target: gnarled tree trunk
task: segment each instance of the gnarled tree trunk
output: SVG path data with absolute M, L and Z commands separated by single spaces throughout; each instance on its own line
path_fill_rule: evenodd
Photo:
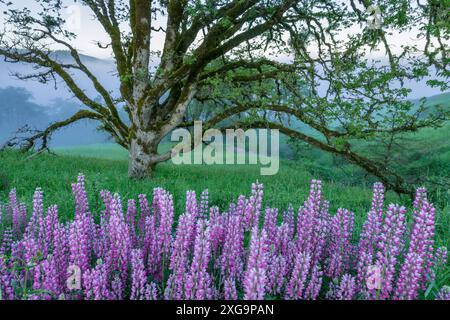
M 155 161 L 158 154 L 157 151 L 158 145 L 160 141 L 157 137 L 157 134 L 153 132 L 146 132 L 141 130 L 137 130 L 135 136 L 131 139 L 129 149 L 129 163 L 128 174 L 130 178 L 139 179 L 145 178 L 151 176 L 154 170 L 157 163 Z

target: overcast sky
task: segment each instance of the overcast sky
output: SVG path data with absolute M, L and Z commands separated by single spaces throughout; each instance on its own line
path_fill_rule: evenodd
M 109 42 L 108 37 L 99 22 L 94 19 L 93 14 L 88 7 L 78 4 L 74 4 L 74 0 L 63 0 L 68 7 L 63 12 L 63 17 L 68 21 L 66 28 L 77 34 L 77 39 L 73 41 L 73 45 L 84 54 L 100 58 L 111 58 L 111 51 L 108 49 L 100 49 L 95 43 L 99 41 L 105 44 Z M 400 46 L 407 44 L 419 44 L 424 42 L 424 39 L 417 39 L 415 32 L 401 34 L 395 33 L 389 36 L 389 42 L 394 52 L 400 51 Z M 33 11 L 39 9 L 39 5 L 35 1 L 27 0 L 14 0 L 14 7 L 27 7 Z M 152 45 L 152 50 L 157 50 L 162 49 L 164 38 L 164 33 L 153 34 Z M 362 26 L 357 25 L 341 35 L 345 38 L 349 31 L 359 32 Z M 155 22 L 160 25 L 166 25 L 164 20 Z M 0 21 L 0 27 L 3 28 L 3 19 L 1 16 Z M 377 53 L 377 55 L 384 55 L 384 53 Z
M 73 0 L 62 0 L 69 5 L 67 9 L 63 11 L 63 17 L 69 23 L 66 27 L 78 36 L 71 44 L 82 53 L 88 55 L 103 59 L 113 60 L 110 49 L 100 49 L 95 43 L 99 41 L 105 44 L 109 43 L 109 39 L 99 22 L 94 19 L 93 14 L 88 7 L 78 4 L 74 4 Z M 424 43 L 424 39 L 417 39 L 417 30 L 411 32 L 402 34 L 394 33 L 388 36 L 388 41 L 394 53 L 399 52 L 402 45 L 410 44 L 408 45 L 416 44 L 420 45 Z M 426 86 L 422 83 L 412 83 L 408 85 L 413 91 L 410 98 L 415 98 L 439 93 L 439 89 L 432 89 Z M 16 84 L 9 75 L 11 67 L 6 68 L 1 68 L 0 75 L 0 86 L 11 85 Z M 14 0 L 13 2 L 15 7 L 26 7 L 35 12 L 39 7 L 34 0 Z M 163 45 L 164 37 L 164 32 L 153 34 L 152 45 L 152 50 L 161 50 Z M 350 32 L 359 32 L 364 26 L 356 25 L 341 34 L 341 38 L 347 37 Z M 386 54 L 384 50 L 380 50 L 369 55 L 374 58 L 382 58 L 386 61 Z M 276 59 L 286 61 L 291 58 L 282 54 Z M 156 27 L 165 25 L 165 21 L 161 20 L 154 23 Z M 277 57 L 278 52 L 271 52 L 267 54 L 271 58 Z M 0 14 L 0 29 L 4 28 L 3 17 Z M 41 90 L 35 90 L 34 95 L 39 97 Z M 34 85 L 29 87 L 34 89 Z M 311 51 L 315 50 L 311 47 Z M 45 98 L 48 95 L 44 94 Z

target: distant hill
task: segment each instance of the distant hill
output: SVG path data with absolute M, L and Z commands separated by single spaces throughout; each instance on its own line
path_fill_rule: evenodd
M 81 106 L 73 101 L 56 98 L 47 105 L 41 105 L 33 102 L 31 93 L 23 88 L 13 87 L 8 87 L 4 88 L 0 88 L 0 146 L 17 131 L 17 129 L 27 124 L 34 128 L 43 129 L 52 122 L 62 120 L 70 116 L 79 110 Z M 103 132 L 96 131 L 98 123 L 88 120 L 83 120 L 59 131 L 54 135 L 51 144 L 53 146 L 63 146 L 98 143 L 103 143 L 108 141 L 108 136 Z
M 25 81 L 17 79 L 12 75 L 16 73 L 25 74 L 31 74 L 36 72 L 30 64 L 22 63 L 9 63 L 0 58 L 0 88 L 4 88 L 9 86 L 20 87 L 24 88 L 32 94 L 32 100 L 40 104 L 46 105 L 50 104 L 56 98 L 75 101 L 71 92 L 67 89 L 62 81 L 58 79 L 58 85 L 55 90 L 53 83 L 43 84 L 36 81 Z M 104 60 L 85 55 L 81 55 L 81 59 L 86 66 L 90 69 L 107 90 L 118 93 L 119 83 L 116 73 L 115 64 L 113 60 Z M 78 71 L 72 72 L 72 74 L 77 83 L 90 97 L 94 98 L 99 95 L 94 89 L 90 80 L 85 75 Z M 67 51 L 55 51 L 52 55 L 55 60 L 66 63 L 70 63 L 74 60 Z

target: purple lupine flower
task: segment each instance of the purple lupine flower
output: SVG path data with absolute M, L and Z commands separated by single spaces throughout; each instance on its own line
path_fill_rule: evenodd
M 440 289 L 440 290 L 436 296 L 435 299 L 438 300 L 446 300 L 446 301 L 450 300 L 450 287 L 448 286 L 444 286 L 444 287 Z
M 424 199 L 426 202 L 427 196 L 427 190 L 424 188 L 418 188 L 416 191 L 415 199 L 413 203 L 414 213 L 415 215 L 419 210 L 420 212 Z
M 135 221 L 136 213 L 136 203 L 134 199 L 129 199 L 127 205 L 126 219 L 126 223 L 130 226 L 132 232 L 133 231 L 134 232 Z
M 318 265 L 314 265 L 313 269 L 312 270 L 310 280 L 308 285 L 305 291 L 304 296 L 305 299 L 316 300 L 319 295 L 322 285 L 323 273 Z
M 381 272 L 381 290 L 379 293 L 372 290 L 370 293 L 372 297 L 377 297 L 381 299 L 387 299 L 391 294 L 393 286 L 393 280 L 395 272 L 395 268 L 397 263 L 397 258 L 403 247 L 404 243 L 403 237 L 406 229 L 405 215 L 406 209 L 397 205 L 390 204 L 382 227 L 378 244 L 377 259 L 375 265 Z
M 62 292 L 62 288 L 59 282 L 57 269 L 56 262 L 53 256 L 49 255 L 45 261 L 41 262 L 42 274 L 43 277 L 42 282 L 42 286 L 41 288 L 47 292 L 52 294 L 52 297 L 56 297 Z
M 209 221 L 210 233 L 211 249 L 214 255 L 220 247 L 222 247 L 225 239 L 226 227 L 226 219 L 225 215 L 221 215 L 218 207 L 210 207 L 210 216 Z
M 15 293 L 13 283 L 14 279 L 13 275 L 5 262 L 4 258 L 0 255 L 0 284 L 1 300 L 13 300 L 15 297 Z
M 432 204 L 427 203 L 423 205 L 421 212 L 426 212 L 425 225 L 426 223 L 426 237 L 424 237 L 424 252 L 423 256 L 424 264 L 424 269 L 422 275 L 422 279 L 421 283 L 422 285 L 422 289 L 426 289 L 428 282 L 435 280 L 434 265 L 434 255 L 435 257 L 434 248 L 435 222 L 435 209 Z
M 63 288 L 66 282 L 67 278 L 67 270 L 69 263 L 68 233 L 66 228 L 62 223 L 57 223 L 54 227 L 54 234 L 52 246 L 53 248 L 53 260 L 54 260 L 57 277 L 58 284 L 59 288 Z
M 195 242 L 196 232 L 196 222 L 200 215 L 199 213 L 199 209 L 197 204 L 197 200 L 195 191 L 187 191 L 186 194 L 185 213 L 192 216 L 194 220 L 194 225 L 188 241 L 189 242 L 188 246 L 191 250 L 193 247 Z
M 139 200 L 140 216 L 138 224 L 140 232 L 144 234 L 144 231 L 146 220 L 150 215 L 151 213 L 149 203 L 147 198 L 145 194 L 141 194 L 138 196 Z
M 144 300 L 147 281 L 147 279 L 143 259 L 142 251 L 139 249 L 133 249 L 131 253 L 131 264 L 132 268 L 131 279 L 131 293 L 130 300 Z
M 108 272 L 118 271 L 121 277 L 122 283 L 125 283 L 127 277 L 128 267 L 132 245 L 131 240 L 130 231 L 124 220 L 121 209 L 119 196 L 113 199 L 112 212 L 108 224 L 108 233 L 107 238 L 109 250 L 106 254 L 105 262 Z
M 421 256 L 418 252 L 410 251 L 407 255 L 401 269 L 394 298 L 400 300 L 409 300 L 416 299 L 418 292 L 420 281 L 421 273 L 423 265 L 423 261 Z
M 220 260 L 221 272 L 224 277 L 230 277 L 236 279 L 241 279 L 242 275 L 243 263 L 244 237 L 244 232 L 243 217 L 239 215 L 230 215 L 227 220 L 226 227 L 226 232 L 225 239 Z
M 39 222 L 42 218 L 43 212 L 43 193 L 41 189 L 37 188 L 34 193 L 33 198 L 33 206 L 31 218 L 26 228 L 26 232 L 30 234 L 31 235 L 35 236 L 38 231 L 39 226 Z
M 257 182 L 252 184 L 251 195 L 247 204 L 246 203 L 245 211 L 244 215 L 245 215 L 244 225 L 247 230 L 252 230 L 253 226 L 258 225 L 259 221 L 260 211 L 262 206 L 263 192 L 263 185 Z
M 120 277 L 120 275 L 116 274 L 115 274 L 113 279 L 111 283 L 111 288 L 110 299 L 113 300 L 123 300 L 124 292 L 124 286 Z
M 0 247 L 0 258 L 1 260 L 1 256 L 6 255 L 11 251 L 11 247 L 13 240 L 13 232 L 11 228 L 8 228 L 4 230 L 2 240 L 2 244 Z
M 159 218 L 159 224 L 156 236 L 157 260 L 157 266 L 158 268 L 156 276 L 162 278 L 164 272 L 163 267 L 169 265 L 170 253 L 170 247 L 172 243 L 172 229 L 174 214 L 173 201 L 172 197 L 169 193 L 162 189 L 161 188 L 158 199 L 154 200 L 159 202 L 156 207 L 158 213 L 156 217 Z
M 332 219 L 330 228 L 331 236 L 331 242 L 329 248 L 329 255 L 330 259 L 327 272 L 327 275 L 332 278 L 339 278 L 340 274 L 347 271 L 349 267 L 349 260 L 351 256 L 352 248 L 350 241 L 351 241 L 354 221 L 354 214 L 348 210 L 339 208 L 336 215 Z
M 286 288 L 286 294 L 285 299 L 302 299 L 306 280 L 309 273 L 310 265 L 310 261 L 311 259 L 309 254 L 301 253 L 297 253 L 294 268 L 289 282 Z
M 294 209 L 292 205 L 293 204 L 289 204 L 287 211 L 283 214 L 283 223 L 284 223 L 288 226 L 289 232 L 289 236 L 291 239 L 294 235 L 295 231 L 295 226 Z
M 144 220 L 143 239 L 142 243 L 143 249 L 143 255 L 144 259 L 148 262 L 148 272 L 153 273 L 154 271 L 157 258 L 156 245 L 156 224 L 155 217 L 156 216 L 152 215 L 148 217 Z
M 357 282 L 360 287 L 364 286 L 367 275 L 368 268 L 373 264 L 373 260 L 375 256 L 376 244 L 378 240 L 381 229 L 384 200 L 384 186 L 380 183 L 375 183 L 373 189 L 373 195 L 371 209 L 368 214 L 367 219 L 363 226 L 358 249 L 357 276 Z
M 153 282 L 150 283 L 146 285 L 145 296 L 145 300 L 157 300 L 158 298 L 158 290 L 156 284 Z
M 197 233 L 195 243 L 194 254 L 190 270 L 186 278 L 185 287 L 185 298 L 199 300 L 207 299 L 211 294 L 211 279 L 207 271 L 211 255 L 209 228 L 203 220 L 199 220 L 197 224 Z
M 321 181 L 317 180 L 312 180 L 309 196 L 302 207 L 299 210 L 297 220 L 297 251 L 308 253 L 311 257 L 318 240 L 316 237 L 317 233 L 316 229 L 318 226 L 318 220 L 320 216 L 321 196 Z
M 75 219 L 69 226 L 69 233 L 68 237 L 69 241 L 68 245 L 70 254 L 70 263 L 79 267 L 83 273 L 84 272 L 89 269 L 90 263 L 90 254 L 88 244 L 89 239 L 84 226 L 84 221 L 80 219 Z
M 356 285 L 355 278 L 348 274 L 344 274 L 342 277 L 341 281 L 335 293 L 335 298 L 338 300 L 352 300 L 355 295 L 356 291 Z
M 46 247 L 50 247 L 54 239 L 55 233 L 55 228 L 59 222 L 58 219 L 58 206 L 54 205 L 48 208 L 47 214 L 45 218 L 44 225 L 45 223 L 45 233 L 44 240 Z
M 111 204 L 112 196 L 110 192 L 106 190 L 103 190 L 99 192 L 105 206 L 105 210 L 103 212 L 103 218 L 108 218 L 110 214 L 111 210 Z
M 276 294 L 280 294 L 281 291 L 284 285 L 285 280 L 288 273 L 288 265 L 285 259 L 287 258 L 280 254 L 278 255 L 274 255 L 268 259 L 266 275 L 267 275 L 266 286 L 268 292 Z
M 436 249 L 435 255 L 433 261 L 434 267 L 438 270 L 439 270 L 444 267 L 447 263 L 448 252 L 446 247 L 445 246 L 441 246 Z
M 27 265 L 32 264 L 33 260 L 37 257 L 38 251 L 38 245 L 35 239 L 29 232 L 25 233 L 23 238 L 21 241 L 22 246 L 24 250 L 23 260 Z
M 79 217 L 84 216 L 85 213 L 89 212 L 89 208 L 86 190 L 85 189 L 85 179 L 84 175 L 80 174 L 77 178 L 77 182 L 72 184 L 72 192 L 75 198 L 75 218 Z
M 234 279 L 232 278 L 226 278 L 224 282 L 224 300 L 237 300 L 237 296 L 236 283 Z
M 313 239 L 312 258 L 311 262 L 312 266 L 319 266 L 322 262 L 325 250 L 325 247 L 329 237 L 330 225 L 329 216 L 325 216 L 325 212 L 329 211 L 323 211 L 320 216 L 320 218 L 316 219 L 316 223 L 314 227 L 313 234 Z M 326 206 L 325 206 L 324 210 L 328 210 Z M 326 201 L 323 203 L 327 203 Z
M 194 228 L 196 220 L 194 214 L 184 214 L 179 217 L 179 222 L 173 247 L 170 262 L 170 269 L 173 273 L 170 282 L 166 288 L 168 291 L 166 295 L 168 299 L 177 299 L 175 300 L 183 299 L 184 295 L 184 288 L 190 250 L 190 238 L 195 229 Z
M 248 256 L 247 266 L 243 282 L 244 290 L 244 300 L 263 300 L 266 292 L 266 281 L 267 259 L 267 255 L 268 251 L 267 246 L 267 235 L 265 230 L 263 229 L 260 234 L 257 226 L 254 226 L 252 231 Z
M 82 274 L 83 280 L 83 286 L 86 290 L 84 292 L 87 300 L 110 300 L 112 295 L 109 287 L 108 278 L 108 272 L 106 264 L 98 260 L 97 266 L 93 269 L 89 269 Z

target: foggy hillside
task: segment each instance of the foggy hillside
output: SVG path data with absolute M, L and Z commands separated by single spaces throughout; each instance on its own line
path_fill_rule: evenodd
M 1 59 L 0 64 L 0 145 L 20 127 L 26 124 L 42 129 L 52 122 L 64 119 L 73 114 L 82 107 L 60 80 L 55 88 L 53 83 L 42 84 L 36 81 L 27 81 L 19 80 L 11 75 L 15 73 L 26 74 L 36 72 L 29 64 L 5 62 Z M 84 120 L 67 128 L 63 128 L 55 134 L 51 146 L 75 145 L 108 142 L 107 134 L 97 131 L 97 122 L 89 120 Z M 104 60 L 81 54 L 82 61 L 94 74 L 107 90 L 111 91 L 113 96 L 117 96 L 119 85 L 119 81 L 117 77 L 113 60 Z M 410 99 L 417 99 L 425 96 L 430 96 L 440 93 L 437 89 L 430 88 L 425 84 L 426 80 L 416 83 L 412 82 L 406 85 L 413 90 Z M 93 88 L 89 79 L 80 72 L 74 72 L 73 76 L 80 87 L 93 99 L 99 99 L 98 94 Z M 65 63 L 69 63 L 73 61 L 69 53 L 64 51 L 57 51 L 52 54 L 55 60 Z

